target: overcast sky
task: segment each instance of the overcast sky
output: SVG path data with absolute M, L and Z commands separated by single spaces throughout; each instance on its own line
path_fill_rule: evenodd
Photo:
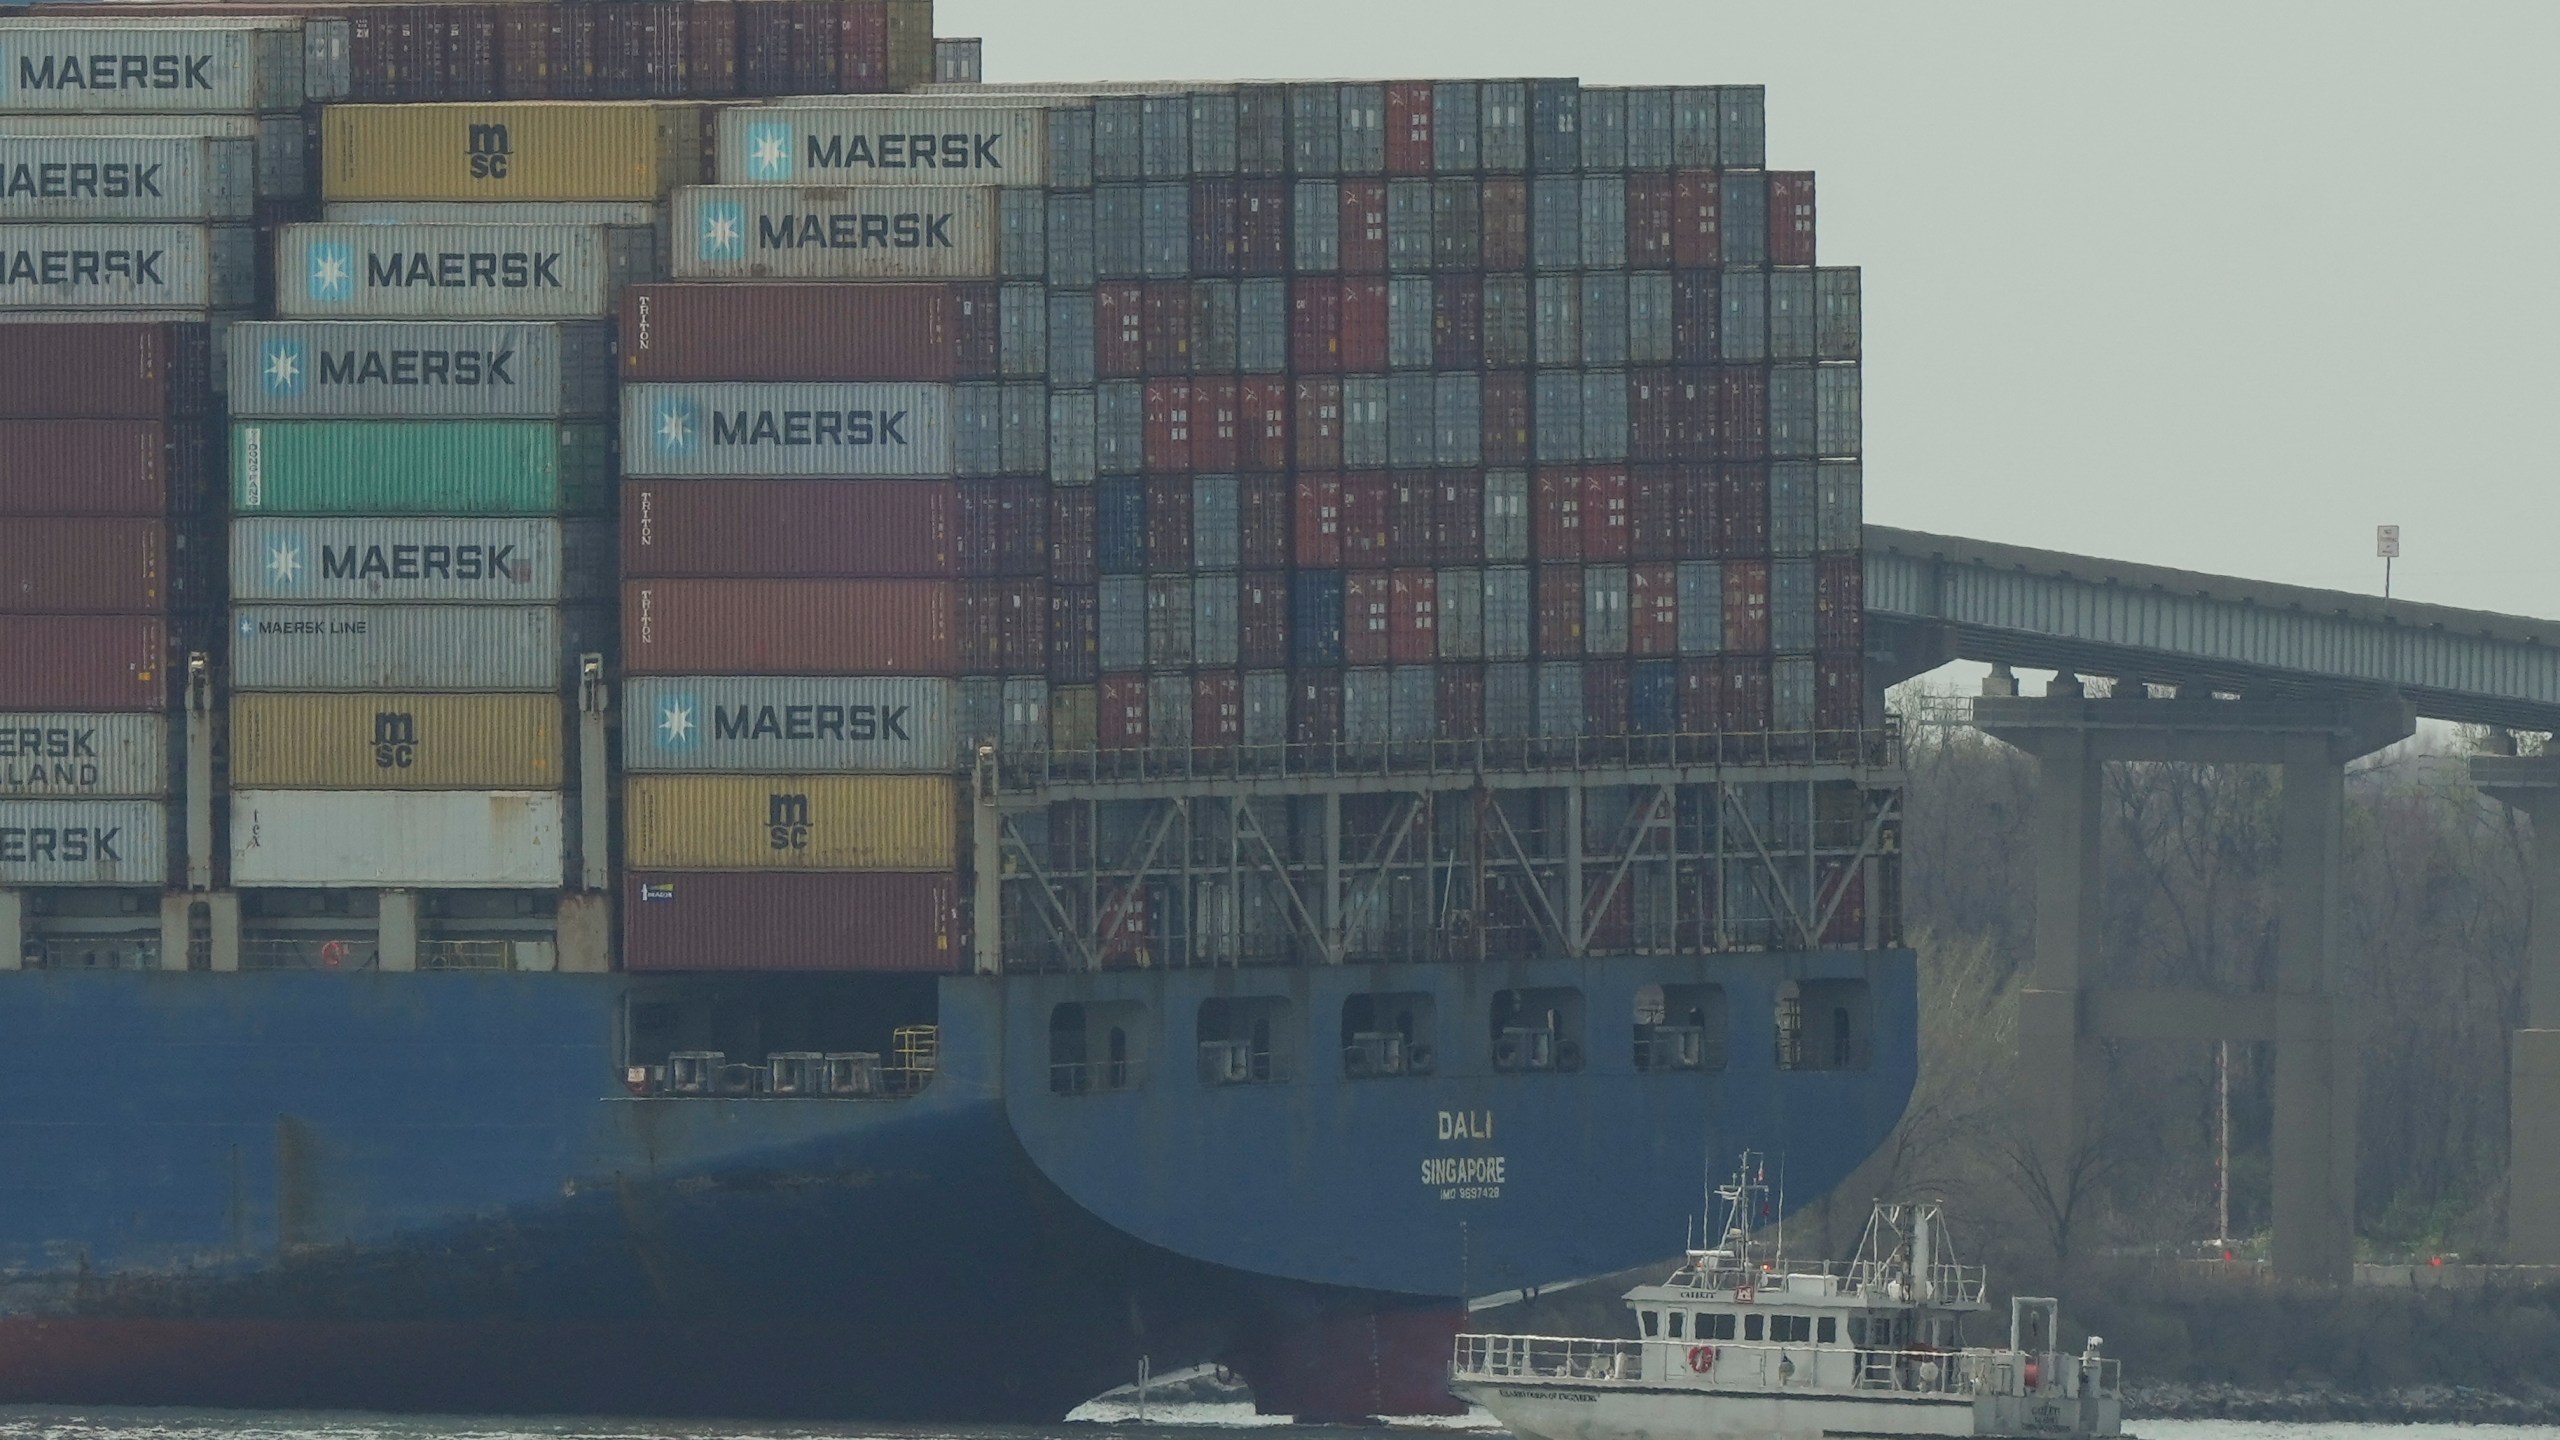
M 1590 83 L 1766 83 L 1770 164 L 1817 171 L 1822 262 L 1865 267 L 1867 514 L 1879 523 L 2323 586 L 2379 590 L 2373 526 L 2405 527 L 2395 595 L 2560 618 L 2560 467 L 2552 456 L 2560 306 L 2559 3 L 2418 5 L 2158 3 L 2127 5 L 1435 0 L 939 0 L 939 32 L 983 35 L 988 80 L 1573 74 Z

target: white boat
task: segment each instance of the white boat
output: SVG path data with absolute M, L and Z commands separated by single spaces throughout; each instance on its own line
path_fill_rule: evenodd
M 1877 1204 L 1854 1261 L 1795 1267 L 1754 1240 L 1753 1222 L 1767 1213 L 1757 1157 L 1746 1155 L 1739 1177 L 1715 1191 L 1728 1219 L 1717 1248 L 1692 1250 L 1666 1280 L 1626 1292 L 1639 1335 L 1630 1340 L 1462 1333 L 1456 1342 L 1451 1386 L 1525 1440 L 1810 1440 L 1816 1437 L 2072 1437 L 2121 1435 L 2120 1371 L 2092 1335 L 2076 1353 L 2060 1349 L 2058 1303 L 2051 1298 L 2013 1298 L 2006 1346 L 1966 1345 L 1964 1320 L 1989 1311 L 1984 1267 L 1956 1264 L 1941 1208 L 1935 1204 Z

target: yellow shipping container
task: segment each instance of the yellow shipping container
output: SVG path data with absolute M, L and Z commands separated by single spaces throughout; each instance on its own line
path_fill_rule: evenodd
M 519 102 L 328 106 L 322 120 L 323 190 L 329 201 L 662 201 L 673 187 L 704 179 L 704 108 L 698 105 L 639 102 Z
M 935 22 L 933 0 L 887 0 L 887 85 L 894 92 L 917 90 L 934 79 L 934 52 Z
M 937 871 L 957 864 L 957 782 L 945 776 L 659 774 L 629 776 L 624 786 L 626 863 L 634 869 L 702 870 Z
M 230 704 L 231 781 L 237 789 L 555 790 L 566 788 L 562 700 L 550 694 L 235 693 Z

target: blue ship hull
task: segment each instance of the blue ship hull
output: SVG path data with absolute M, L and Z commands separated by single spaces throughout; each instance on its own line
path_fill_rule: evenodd
M 0 980 L 0 1043 L 11 1067 L 0 1097 L 0 1401 L 1047 1420 L 1137 1371 L 1228 1357 L 1252 1370 L 1306 1335 L 1397 1332 L 1395 1316 L 1453 1316 L 1462 1297 L 1554 1284 L 1657 1259 L 1696 1211 L 1709 1158 L 1758 1147 L 1783 1157 L 1794 1196 L 1819 1197 L 1872 1152 L 1901 1114 L 1915 1076 L 1914 969 L 1906 951 L 1395 966 L 942 978 L 940 1067 L 921 1093 L 899 1100 L 640 1098 L 620 1088 L 627 1001 L 649 980 L 626 975 L 27 972 Z M 1444 1038 L 1433 1075 L 1350 1080 L 1328 1058 L 1268 1084 L 1204 1086 L 1191 1065 L 1191 1020 L 1203 998 L 1282 993 L 1311 1024 L 1301 1054 L 1326 1058 L 1344 997 L 1390 990 L 1431 994 Z M 1724 986 L 1731 1016 L 1731 1060 L 1722 1070 L 1642 1073 L 1626 1038 L 1637 986 L 1704 979 Z M 1781 983 L 1862 980 L 1873 1014 L 1860 1069 L 1779 1070 L 1765 1027 Z M 1497 989 L 1578 988 L 1591 1016 L 1587 1064 L 1577 1073 L 1496 1073 L 1481 1021 Z M 1053 1006 L 1121 1004 L 1155 1062 L 1125 1089 L 1061 1093 L 1050 1083 Z

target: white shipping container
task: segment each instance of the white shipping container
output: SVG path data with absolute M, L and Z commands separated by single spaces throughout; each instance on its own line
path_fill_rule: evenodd
M 277 240 L 276 309 L 285 316 L 305 318 L 571 318 L 607 316 L 622 285 L 653 276 L 656 238 L 648 228 L 455 223 L 406 225 L 304 224 L 282 227 Z
M 670 271 L 678 279 L 994 279 L 999 273 L 998 191 L 991 187 L 860 186 L 821 188 L 786 185 L 724 185 L 680 188 L 673 194 Z
M 565 794 L 545 791 L 403 791 L 243 790 L 231 797 L 232 878 L 236 884 L 330 887 L 557 888 L 564 880 Z
M 403 605 L 349 604 L 330 606 L 242 606 L 234 612 L 229 679 L 233 690 L 406 691 L 551 691 L 561 686 L 564 676 L 560 610 L 546 605 Z
M 285 198 L 302 196 L 306 188 L 306 135 L 301 114 L 138 114 L 103 117 L 87 114 L 10 114 L 0 125 L 10 135 L 22 138 L 57 137 L 95 138 L 102 135 L 201 138 L 250 141 L 254 148 L 256 193 L 262 197 Z
M 135 713 L 0 713 L 0 798 L 24 800 L 58 798 L 159 797 L 169 793 L 169 728 L 163 715 Z
M 0 111 L 74 111 L 92 115 L 113 112 L 280 112 L 298 109 L 305 100 L 302 26 L 286 18 L 145 26 L 110 19 L 68 20 L 31 16 L 0 26 Z
M 256 145 L 252 140 L 173 136 L 95 135 L 48 137 L 0 133 L 0 221 L 86 220 L 246 220 L 256 199 Z
M 172 224 L 50 223 L 0 225 L 0 308 L 92 308 L 208 310 L 248 306 L 256 301 L 255 232 L 247 226 L 199 226 Z
M 950 680 L 900 677 L 653 677 L 632 679 L 624 686 L 623 764 L 631 771 L 721 771 L 758 773 L 947 772 L 957 763 L 958 684 Z
M 0 800 L 0 886 L 83 886 L 108 885 L 160 887 L 168 882 L 169 858 L 166 806 L 155 800 Z
M 1048 183 L 1048 144 L 1044 110 L 1022 105 L 971 108 L 945 105 L 878 107 L 764 105 L 732 107 L 718 113 L 713 174 L 723 184 L 880 184 L 914 186 L 1000 185 L 1039 186 Z
M 713 383 L 643 383 L 622 386 L 621 463 L 626 477 L 781 477 L 940 478 L 954 473 L 953 387 L 921 384 Z
M 610 414 L 613 388 L 613 356 L 606 326 L 585 322 L 306 321 L 262 321 L 234 326 L 226 341 L 228 373 L 242 378 L 229 396 L 234 417 L 553 418 Z
M 559 521 L 521 518 L 236 518 L 231 526 L 231 591 L 236 601 L 325 602 L 329 601 L 554 604 L 563 592 L 563 527 Z

